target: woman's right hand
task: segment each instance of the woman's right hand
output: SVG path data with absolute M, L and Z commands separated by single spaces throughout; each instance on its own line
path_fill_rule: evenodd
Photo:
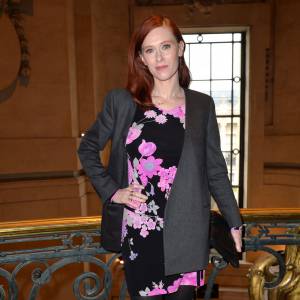
M 147 196 L 141 193 L 141 192 L 144 188 L 145 187 L 137 183 L 132 183 L 134 184 L 130 184 L 127 188 L 119 189 L 113 196 L 111 200 L 116 203 L 123 204 L 134 209 L 135 209 L 139 208 L 140 204 L 145 202 L 148 198 Z

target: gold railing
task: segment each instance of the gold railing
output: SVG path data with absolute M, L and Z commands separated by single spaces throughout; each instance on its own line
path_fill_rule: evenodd
M 73 231 L 95 230 L 99 230 L 101 225 L 101 216 L 92 216 L 88 217 L 62 218 L 29 220 L 12 222 L 0 222 L 0 237 L 15 237 L 19 236 L 40 234 L 42 233 L 49 234 L 58 232 Z M 266 209 L 241 209 L 240 212 L 245 223 L 260 222 L 269 222 L 267 221 L 288 223 L 296 220 L 300 221 L 300 208 L 268 208 Z
M 4 222 L 0 223 L 0 237 L 20 237 L 30 235 L 30 236 L 34 235 L 47 234 L 51 234 L 64 232 L 81 231 L 100 230 L 101 222 L 101 216 L 92 216 L 88 217 L 64 218 L 30 220 L 11 222 Z

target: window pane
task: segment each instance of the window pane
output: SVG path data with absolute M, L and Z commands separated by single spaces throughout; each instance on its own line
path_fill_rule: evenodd
M 190 57 L 191 61 L 190 65 L 190 69 L 193 81 L 194 80 L 209 79 L 210 77 L 210 45 L 206 44 L 205 45 L 201 44 L 191 44 L 190 47 Z
M 234 37 L 233 40 L 236 41 L 241 41 L 242 35 L 241 33 L 234 33 Z
M 233 149 L 236 149 L 237 153 L 240 149 L 240 118 L 238 117 L 234 117 L 232 120 L 232 127 L 233 145 Z
M 188 44 L 186 44 L 184 55 L 184 58 L 186 63 L 189 68 L 190 68 L 190 45 Z
M 233 159 L 231 151 L 225 151 L 227 152 L 223 152 L 223 156 L 224 156 L 227 167 L 228 173 L 228 177 L 232 184 L 232 180 L 234 176 L 234 174 L 232 172 L 232 159 Z
M 231 97 L 232 81 L 230 80 L 223 81 L 219 80 L 221 81 L 212 81 L 211 86 L 212 92 L 212 96 L 215 102 L 216 110 L 216 114 L 219 115 L 230 115 L 231 113 L 231 104 L 232 106 Z
M 216 34 L 202 34 L 203 39 L 202 41 L 203 43 L 208 42 L 231 42 L 233 38 L 233 37 L 232 33 L 220 33 Z
M 239 188 L 238 187 L 234 187 L 233 190 L 234 194 L 236 199 L 239 199 Z
M 210 81 L 192 81 L 190 85 L 190 89 L 194 90 L 210 95 Z
M 198 40 L 199 34 L 185 34 L 184 33 L 183 38 L 186 44 L 187 43 L 197 43 L 200 41 Z
M 232 185 L 239 185 L 239 154 L 235 154 L 229 151 L 224 151 L 223 153 L 226 163 L 228 171 L 228 175 Z
M 232 79 L 232 45 L 229 43 L 220 43 L 218 44 L 212 44 L 212 78 L 215 79 Z
M 236 115 L 240 115 L 241 95 L 241 83 L 240 81 L 238 82 L 233 81 L 233 113 Z
M 221 146 L 221 150 L 224 151 L 230 151 L 232 150 L 231 145 L 231 118 L 229 117 L 217 117 L 217 120 L 220 134 Z
M 233 52 L 233 77 L 241 77 L 241 44 L 239 43 L 234 43 L 233 48 L 234 46 Z
M 238 154 L 234 154 L 233 152 L 232 157 L 232 172 L 231 170 L 232 176 L 232 182 L 231 180 L 232 185 L 239 185 L 239 179 L 240 161 L 240 155 Z

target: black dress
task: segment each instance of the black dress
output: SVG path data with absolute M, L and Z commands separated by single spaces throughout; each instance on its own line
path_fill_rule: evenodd
M 164 269 L 163 236 L 164 212 L 165 206 L 169 196 L 176 172 L 182 149 L 185 129 L 185 106 L 181 105 L 169 110 L 163 110 L 156 107 L 146 111 L 137 108 L 133 122 L 129 130 L 126 142 L 126 148 L 128 156 L 128 172 L 129 184 L 137 182 L 145 187 L 143 191 L 148 197 L 146 203 L 141 204 L 138 209 L 125 208 L 124 212 L 122 232 L 122 256 L 124 260 L 125 273 L 128 290 L 131 296 L 151 296 L 175 292 L 180 285 L 186 285 L 199 286 L 204 284 L 204 271 L 164 276 Z

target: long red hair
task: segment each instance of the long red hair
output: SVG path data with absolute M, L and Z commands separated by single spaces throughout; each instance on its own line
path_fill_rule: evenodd
M 150 31 L 158 27 L 165 26 L 169 27 L 173 33 L 178 43 L 181 41 L 184 43 L 184 41 L 180 31 L 175 23 L 168 17 L 159 15 L 155 15 L 147 18 L 135 31 L 130 41 L 128 53 L 128 75 L 127 88 L 131 93 L 138 104 L 145 107 L 152 106 L 151 92 L 152 92 L 154 85 L 154 81 L 152 75 L 142 61 L 140 55 L 142 44 L 145 38 Z M 178 73 L 180 86 L 184 88 L 188 88 L 191 79 L 189 70 L 186 64 L 183 56 L 179 58 Z

